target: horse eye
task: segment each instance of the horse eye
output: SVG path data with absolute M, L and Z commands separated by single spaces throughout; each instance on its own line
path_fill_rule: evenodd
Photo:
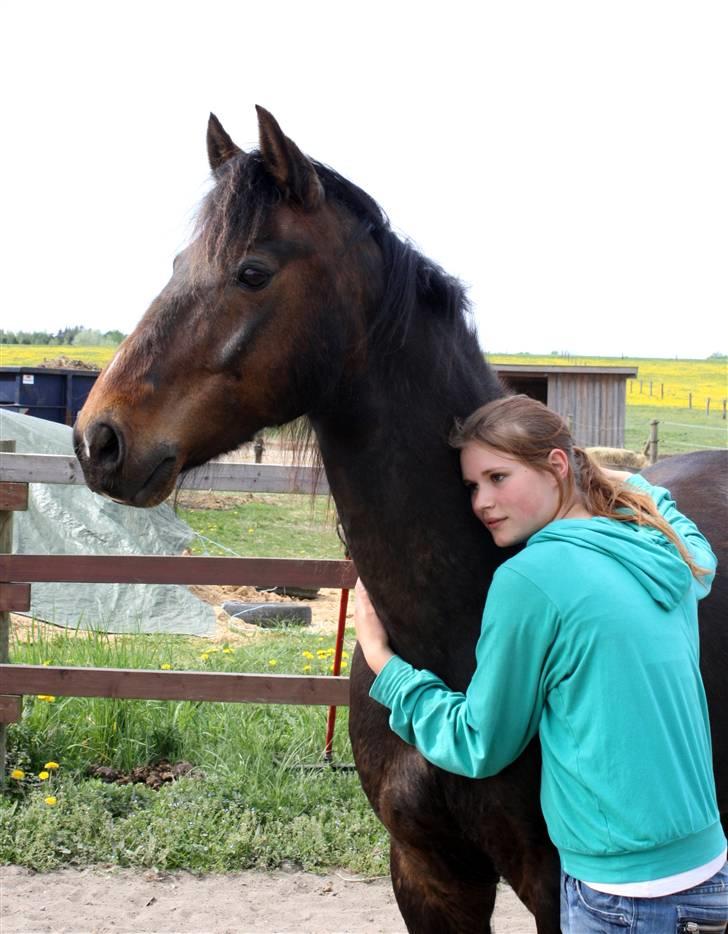
M 237 276 L 237 283 L 250 290 L 259 290 L 266 286 L 270 280 L 272 275 L 271 273 L 257 266 L 243 265 L 239 270 Z

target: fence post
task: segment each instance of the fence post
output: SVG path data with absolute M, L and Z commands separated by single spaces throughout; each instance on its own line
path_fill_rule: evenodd
M 706 402 L 706 415 L 710 415 L 710 404 L 711 400 L 710 397 L 707 397 Z
M 649 460 L 650 464 L 656 464 L 658 457 L 658 430 L 659 420 L 651 420 L 650 425 L 649 456 Z
M 692 410 L 692 392 L 688 392 L 688 408 Z
M 727 414 L 727 408 L 728 400 L 723 398 L 722 403 L 723 411 L 722 416 L 723 420 L 726 420 Z
M 661 383 L 660 386 L 660 396 L 661 400 L 664 399 L 664 383 Z
M 0 514 L 0 553 L 11 553 L 13 537 L 13 512 L 9 509 L 1 509 Z M 9 662 L 9 633 L 10 619 L 9 612 L 2 610 L 0 614 L 0 662 L 5 663 Z M 4 789 L 6 782 L 7 723 L 0 721 L 0 790 Z M 16 442 L 12 440 L 0 441 L 0 452 L 14 453 L 16 448 Z

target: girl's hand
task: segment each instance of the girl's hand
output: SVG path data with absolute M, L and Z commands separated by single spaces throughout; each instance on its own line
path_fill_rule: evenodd
M 386 632 L 372 605 L 367 590 L 358 578 L 355 589 L 355 599 L 354 618 L 357 640 L 363 652 L 368 665 L 375 674 L 379 673 L 386 663 L 394 654 L 390 648 Z

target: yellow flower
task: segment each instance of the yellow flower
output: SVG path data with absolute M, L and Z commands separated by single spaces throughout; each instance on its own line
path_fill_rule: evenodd
M 302 656 L 307 659 L 313 659 L 314 657 L 313 653 L 307 650 L 306 650 L 302 652 Z
M 233 654 L 234 650 L 227 646 L 222 649 L 222 650 L 224 654 Z
M 56 796 L 49 795 L 44 798 L 44 803 L 48 806 L 54 806 L 57 804 L 57 800 Z
M 172 669 L 172 667 L 170 663 L 163 663 L 160 665 L 160 669 L 163 670 L 167 671 Z
M 341 670 L 346 670 L 344 669 L 348 668 L 348 663 L 344 661 L 343 661 L 340 666 Z
M 45 764 L 44 768 L 51 771 L 56 770 L 60 767 L 58 763 L 54 761 L 50 761 L 46 763 Z
M 10 773 L 10 778 L 19 781 L 25 779 L 25 774 L 23 770 L 19 769 L 13 769 Z
M 51 660 L 45 660 L 42 662 L 43 666 L 48 666 L 51 664 Z
M 278 663 L 276 659 L 270 659 L 268 664 L 269 664 L 270 667 L 274 667 L 277 666 Z
M 44 771 L 39 772 L 38 777 L 40 781 L 44 781 L 48 779 L 50 774 L 49 772 L 44 770 Z
M 303 672 L 306 673 L 311 671 L 311 665 L 309 664 L 303 666 Z
M 206 653 L 203 653 L 199 656 L 202 661 L 207 661 L 209 658 L 209 653 L 205 652 Z
M 52 703 L 56 701 L 56 697 L 52 695 L 40 694 L 37 695 L 37 699 L 48 703 Z
M 347 659 L 350 657 L 348 652 L 344 650 L 343 652 L 342 650 L 342 657 L 343 659 Z
M 253 533 L 254 531 L 254 529 L 252 528 L 247 529 L 248 533 Z

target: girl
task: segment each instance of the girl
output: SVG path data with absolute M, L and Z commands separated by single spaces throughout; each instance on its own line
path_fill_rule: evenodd
M 561 930 L 581 934 L 632 931 L 638 934 L 724 930 L 728 922 L 728 875 L 725 839 L 716 804 L 707 709 L 699 667 L 697 601 L 708 593 L 717 561 L 697 527 L 677 510 L 667 490 L 652 486 L 642 477 L 599 468 L 574 442 L 563 420 L 539 402 L 522 395 L 501 399 L 480 408 L 454 430 L 450 441 L 460 452 L 462 476 L 471 493 L 472 508 L 499 546 L 526 545 L 497 570 L 487 595 L 473 678 L 466 693 L 453 692 L 431 672 L 416 670 L 390 649 L 385 631 L 361 582 L 357 586 L 355 621 L 358 642 L 375 677 L 370 696 L 390 709 L 390 727 L 438 767 L 476 779 L 495 774 L 515 760 L 538 731 L 543 754 L 541 802 L 548 829 L 562 861 Z

